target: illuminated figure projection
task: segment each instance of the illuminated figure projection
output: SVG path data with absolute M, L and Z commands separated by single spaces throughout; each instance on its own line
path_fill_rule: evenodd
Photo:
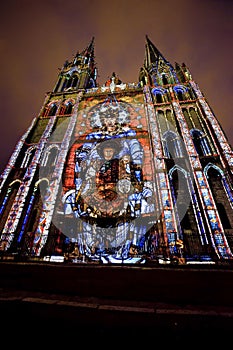
M 153 188 L 152 183 L 143 179 L 143 171 L 144 153 L 143 148 L 137 137 L 136 131 L 130 128 L 130 121 L 129 110 L 131 106 L 117 101 L 114 96 L 94 108 L 91 112 L 91 125 L 98 125 L 95 130 L 86 136 L 86 142 L 76 150 L 75 174 L 75 192 L 70 195 L 73 199 L 67 198 L 65 208 L 65 212 L 71 213 L 69 206 L 73 203 L 72 209 L 76 217 L 82 219 L 82 232 L 77 233 L 78 240 L 80 247 L 84 246 L 92 252 L 95 250 L 94 258 L 100 253 L 102 259 L 129 259 L 130 250 L 132 246 L 139 250 L 151 225 L 141 214 L 154 213 Z M 124 254 L 121 253 L 124 246 Z

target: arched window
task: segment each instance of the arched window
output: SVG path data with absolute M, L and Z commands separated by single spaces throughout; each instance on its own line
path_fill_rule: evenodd
M 192 181 L 190 182 L 189 174 L 183 169 L 179 166 L 175 165 L 169 172 L 169 179 L 172 192 L 173 200 L 175 205 L 175 209 L 177 214 L 177 219 L 179 227 L 182 233 L 184 245 L 184 256 L 189 257 L 196 256 L 197 254 L 202 255 L 206 254 L 206 247 L 202 244 L 202 240 L 203 226 L 201 226 L 201 233 L 200 233 L 198 224 L 196 218 L 197 209 L 194 204 L 191 198 L 191 194 L 193 191 L 192 185 Z
M 195 148 L 197 152 L 200 156 L 204 156 L 211 155 L 211 151 L 206 135 L 201 131 L 197 129 L 193 129 L 190 131 L 194 144 Z
M 183 148 L 181 140 L 179 136 L 174 132 L 170 130 L 168 130 L 163 134 L 163 138 L 164 152 L 166 157 L 171 158 L 178 157 L 182 157 L 183 155 Z
M 59 148 L 58 145 L 50 145 L 45 151 L 43 155 L 42 161 L 41 162 L 41 166 L 54 166 L 57 156 Z
M 52 103 L 54 104 L 49 105 L 46 115 L 49 116 L 53 116 L 55 115 L 57 110 L 57 106 L 56 103 Z
M 165 95 L 166 97 L 167 90 L 163 88 L 156 87 L 151 90 L 153 95 L 155 96 L 155 99 L 156 103 L 162 103 L 166 101 Z
M 211 163 L 209 163 L 204 170 L 206 177 L 211 189 L 213 197 L 214 198 L 219 215 L 221 221 L 224 229 L 229 229 L 233 228 L 233 194 L 231 190 L 227 180 L 224 175 L 223 171 L 217 166 Z
M 186 96 L 187 88 L 181 85 L 178 85 L 174 87 L 173 90 L 174 90 L 179 101 L 183 101 L 186 100 Z
M 64 114 L 67 115 L 72 113 L 73 105 L 70 101 L 65 105 L 65 109 Z
M 69 116 L 72 112 L 73 107 L 73 103 L 70 101 L 68 101 L 63 104 L 62 105 L 59 112 L 59 115 L 68 115 L 69 113 Z
M 35 144 L 34 146 L 32 146 L 29 148 L 28 149 L 25 154 L 24 157 L 23 162 L 22 160 L 21 168 L 26 168 L 32 159 L 34 155 L 36 148 Z
M 69 73 L 65 75 L 63 84 L 62 89 L 62 91 L 66 91 L 70 89 L 76 89 L 79 81 L 79 77 L 77 73 L 78 72 L 75 72 L 69 71 Z
M 163 101 L 162 94 L 160 93 L 156 93 L 156 102 L 158 103 L 162 103 Z

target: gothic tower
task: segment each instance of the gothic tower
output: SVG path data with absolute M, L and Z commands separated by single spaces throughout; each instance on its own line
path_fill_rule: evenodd
M 71 62 L 66 61 L 60 72 L 53 91 L 47 94 L 40 112 L 18 143 L 1 177 L 0 194 L 0 223 L 2 255 L 31 259 L 50 259 L 55 257 L 61 261 L 101 263 L 144 263 L 149 261 L 174 263 L 230 261 L 233 257 L 233 151 L 217 119 L 186 65 L 176 63 L 173 67 L 146 36 L 145 58 L 136 83 L 124 83 L 114 71 L 104 85 L 98 85 L 94 49 L 94 38 L 86 49 L 77 53 Z

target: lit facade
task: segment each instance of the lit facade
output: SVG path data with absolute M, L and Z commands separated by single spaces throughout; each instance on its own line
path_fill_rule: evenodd
M 114 73 L 104 85 L 100 86 L 97 81 L 97 71 L 94 53 L 94 38 L 86 49 L 77 53 L 71 62 L 66 61 L 59 74 L 54 90 L 47 94 L 40 111 L 16 146 L 1 177 L 0 191 L 0 214 L 1 250 L 3 255 L 50 260 L 55 257 L 61 261 L 100 263 L 144 263 L 149 261 L 162 262 L 223 261 L 233 259 L 233 151 L 217 119 L 185 64 L 171 65 L 146 36 L 145 58 L 137 83 L 125 83 Z

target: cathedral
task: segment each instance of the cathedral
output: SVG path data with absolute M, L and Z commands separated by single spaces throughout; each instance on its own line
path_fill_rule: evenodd
M 94 37 L 87 47 L 77 53 L 72 60 L 66 61 L 60 70 L 54 88 L 46 94 L 42 107 L 18 142 L 0 178 L 0 249 L 2 258 L 10 258 L 78 263 L 115 264 L 173 263 L 184 264 L 199 262 L 215 263 L 221 261 L 230 261 L 233 257 L 233 151 L 222 129 L 207 100 L 184 63 L 172 65 L 146 35 L 145 42 L 145 57 L 136 82 L 126 82 L 114 71 L 103 85 L 99 85 L 94 49 Z

